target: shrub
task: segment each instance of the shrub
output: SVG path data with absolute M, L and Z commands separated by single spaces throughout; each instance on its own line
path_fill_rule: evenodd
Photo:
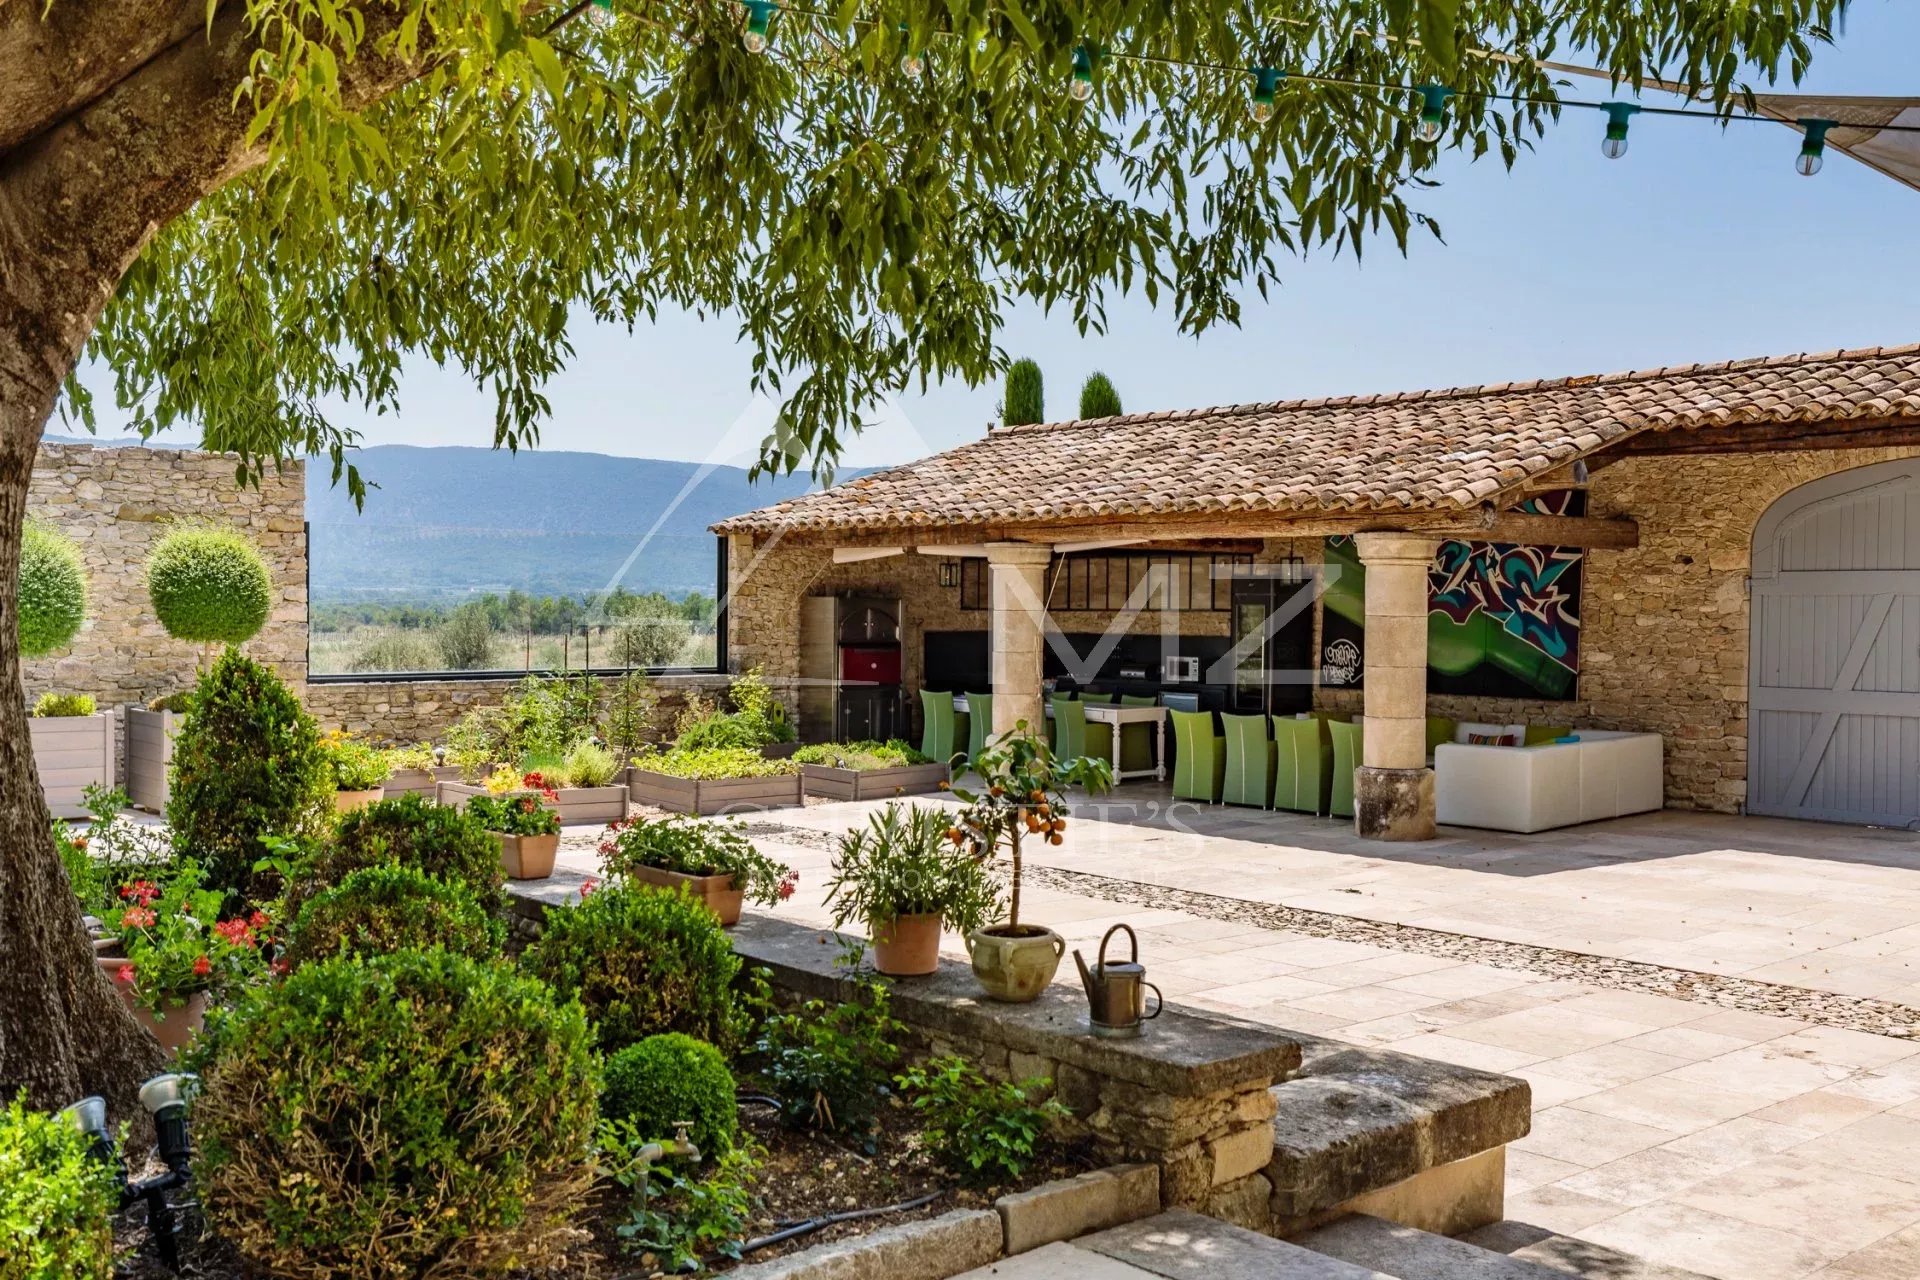
M 621 622 L 612 633 L 612 664 L 624 667 L 661 667 L 673 664 L 685 647 L 689 632 L 688 623 L 676 613 L 650 612 Z
M 746 836 L 739 823 L 710 821 L 683 815 L 656 820 L 626 819 L 610 823 L 599 847 L 603 872 L 611 877 L 629 877 L 635 868 L 644 867 L 700 876 L 733 875 L 734 886 L 750 900 L 770 907 L 792 896 L 798 877 L 792 868 L 761 854 Z
M 529 971 L 547 982 L 563 999 L 577 996 L 596 1027 L 601 1051 L 610 1054 L 652 1035 L 678 1031 L 730 1050 L 737 1039 L 737 1015 L 730 987 L 741 963 L 712 912 L 688 895 L 637 885 L 617 885 L 596 890 L 571 909 L 549 912 L 544 932 L 523 957 Z
M 900 1057 L 897 1042 L 905 1028 L 890 1016 L 888 990 L 882 983 L 862 982 L 852 1001 L 834 1006 L 809 1000 L 799 1011 L 768 1018 L 752 1050 L 754 1063 L 779 1100 L 782 1118 L 789 1126 L 819 1128 L 869 1136 L 879 1103 L 887 1096 L 890 1072 Z
M 63 694 L 50 692 L 41 695 L 36 701 L 32 710 L 32 716 L 44 718 L 89 717 L 96 713 L 96 702 L 92 696 L 84 694 Z
M 605 787 L 613 784 L 621 769 L 618 760 L 604 747 L 589 740 L 582 740 L 574 745 L 564 757 L 564 767 L 571 786 L 581 788 Z
M 435 631 L 434 638 L 439 659 L 446 670 L 454 671 L 483 669 L 492 666 L 493 626 L 485 606 L 477 601 L 469 601 L 455 609 Z
M 1110 379 L 1102 372 L 1096 371 L 1088 375 L 1081 388 L 1079 406 L 1079 418 L 1083 420 L 1117 416 L 1123 412 L 1120 398 Z
M 36 521 L 28 521 L 24 527 L 17 606 L 19 640 L 22 654 L 30 658 L 43 656 L 70 644 L 86 619 L 87 579 L 78 548 L 69 538 Z
M 630 1121 L 642 1139 L 666 1140 L 674 1136 L 676 1122 L 691 1121 L 689 1135 L 705 1160 L 713 1160 L 731 1151 L 737 1129 L 737 1108 L 734 1079 L 721 1053 L 713 1046 L 677 1032 L 652 1036 L 619 1050 L 607 1062 L 600 1110 L 607 1119 Z
M 335 833 L 299 869 L 299 883 L 289 888 L 289 909 L 294 911 L 321 889 L 342 884 L 354 872 L 367 867 L 392 866 L 409 867 L 440 880 L 464 886 L 490 915 L 503 904 L 502 887 L 504 881 L 498 844 L 475 818 L 460 810 L 431 803 L 421 795 L 412 793 L 376 802 L 342 816 Z
M 321 739 L 327 759 L 332 786 L 339 791 L 367 791 L 379 789 L 389 775 L 390 770 L 384 753 L 370 745 L 343 732 L 333 732 Z
M 1007 370 L 1001 413 L 1002 422 L 1008 426 L 1041 423 L 1045 421 L 1044 392 L 1044 379 L 1039 365 L 1031 359 L 1023 358 L 1013 362 Z
M 1033 1101 L 1050 1087 L 1051 1081 L 1039 1079 L 1018 1083 L 990 1081 L 962 1058 L 937 1058 L 902 1075 L 897 1082 L 926 1121 L 919 1140 L 937 1163 L 969 1183 L 979 1184 L 1020 1179 L 1048 1141 L 1050 1127 L 1070 1114 L 1057 1100 Z
M 332 808 L 333 784 L 317 726 L 288 687 L 268 668 L 230 648 L 203 676 L 194 697 L 194 708 L 174 738 L 167 817 L 177 850 L 203 863 L 213 885 L 230 892 L 246 891 L 254 864 L 268 854 L 264 836 L 307 837 L 324 830 Z
M 727 695 L 734 708 L 731 712 L 721 712 L 705 699 L 690 698 L 677 724 L 677 747 L 689 750 L 720 748 L 752 748 L 793 740 L 796 734 L 783 706 L 773 697 L 773 692 L 756 667 L 731 681 Z
M 438 764 L 433 746 L 429 743 L 422 742 L 412 745 L 390 747 L 383 753 L 390 774 L 402 770 L 429 771 Z
M 253 1263 L 277 1276 L 335 1280 L 405 1280 L 490 1275 L 552 1263 L 573 1235 L 565 1220 L 589 1191 L 597 1084 L 587 1028 L 579 1011 L 505 965 L 434 950 L 368 958 L 339 957 L 303 966 L 280 983 L 251 988 L 212 1030 L 194 1113 L 195 1185 L 211 1226 Z
M 364 956 L 441 946 L 452 952 L 476 959 L 496 958 L 504 940 L 504 927 L 484 910 L 466 884 L 437 879 L 412 866 L 374 866 L 352 872 L 338 884 L 315 893 L 302 908 L 292 926 L 284 957 L 292 967 L 341 954 Z
M 20 1097 L 0 1111 L 0 1280 L 112 1280 L 113 1248 L 111 1217 L 117 1198 L 107 1166 L 91 1157 L 90 1140 L 64 1117 L 28 1110 Z
M 168 694 L 156 696 L 148 701 L 145 709 L 157 712 L 168 711 L 180 714 L 190 712 L 192 704 L 192 690 L 179 690 Z
M 387 629 L 378 632 L 356 648 L 346 664 L 346 669 L 353 673 L 421 672 L 443 668 L 442 650 L 431 638 L 417 630 Z
M 894 739 L 885 742 L 861 741 L 843 744 L 809 744 L 798 749 L 790 758 L 797 763 L 856 770 L 895 768 L 933 763 L 932 759 L 902 740 Z
M 147 562 L 148 591 L 157 619 L 171 637 L 192 643 L 239 645 L 252 638 L 268 620 L 273 602 L 272 581 L 266 564 L 250 540 L 236 530 L 210 527 L 182 527 L 170 533 L 156 545 Z
M 695 748 L 677 747 L 667 752 L 644 749 L 633 758 L 634 767 L 679 778 L 706 780 L 776 776 L 795 773 L 801 766 L 792 759 L 768 759 L 755 749 L 747 747 L 725 747 Z
M 841 837 L 827 894 L 836 929 L 853 921 L 863 926 L 881 926 L 907 915 L 939 913 L 948 928 L 965 935 L 997 918 L 1001 905 L 997 885 L 983 864 L 950 842 L 951 822 L 945 809 L 891 803 L 870 816 L 866 828 L 853 828 Z

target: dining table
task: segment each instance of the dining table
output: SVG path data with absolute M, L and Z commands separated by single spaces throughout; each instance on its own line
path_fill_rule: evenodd
M 1084 705 L 1087 721 L 1113 726 L 1110 737 L 1112 776 L 1116 782 L 1129 778 L 1150 776 L 1160 781 L 1165 780 L 1167 710 L 1161 706 L 1126 706 L 1088 701 Z M 1122 726 L 1146 723 L 1155 727 L 1156 736 L 1153 767 L 1126 771 L 1121 768 L 1121 746 Z M 956 713 L 970 714 L 966 694 L 955 694 L 952 699 Z M 1048 701 L 1045 713 L 1050 720 L 1053 715 L 1053 706 Z

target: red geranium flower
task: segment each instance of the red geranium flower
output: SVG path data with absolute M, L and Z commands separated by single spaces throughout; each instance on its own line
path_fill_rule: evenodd
M 204 954 L 195 959 L 192 968 L 193 973 L 197 976 L 207 976 L 212 971 L 212 964 L 209 957 Z
M 246 920 L 234 919 L 217 923 L 214 928 L 229 945 L 239 947 L 251 947 L 254 942 L 253 930 Z
M 270 923 L 269 916 L 263 911 L 256 909 L 247 917 L 247 922 L 251 928 L 258 930 L 263 929 Z
M 129 963 L 121 966 L 116 975 L 117 979 L 122 983 L 131 984 L 135 979 L 136 975 L 134 966 Z
M 589 878 L 582 883 L 579 890 L 580 896 L 584 899 L 590 895 L 599 886 L 596 880 Z
M 793 895 L 797 887 L 797 877 L 790 877 L 780 880 L 777 892 L 780 900 L 785 901 Z
M 121 923 L 124 927 L 133 928 L 145 928 L 152 927 L 156 922 L 157 917 L 152 910 L 144 906 L 136 906 L 126 911 L 122 916 Z

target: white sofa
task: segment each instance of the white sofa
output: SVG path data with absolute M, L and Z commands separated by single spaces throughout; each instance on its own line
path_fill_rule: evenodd
M 1578 741 L 1521 747 L 1444 743 L 1437 748 L 1434 761 L 1436 818 L 1440 824 L 1528 833 L 1660 809 L 1663 804 L 1663 742 L 1658 734 L 1583 729 L 1574 731 Z

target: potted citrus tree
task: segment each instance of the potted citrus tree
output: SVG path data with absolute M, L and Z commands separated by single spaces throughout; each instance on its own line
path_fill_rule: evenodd
M 515 879 L 541 879 L 552 875 L 560 837 L 561 819 L 557 810 L 543 800 L 552 795 L 527 792 L 477 795 L 467 800 L 466 813 L 481 823 L 500 843 L 502 867 L 507 877 Z
M 841 839 L 826 892 L 836 929 L 854 921 L 868 930 L 875 969 L 890 976 L 924 975 L 936 971 L 943 926 L 967 935 L 999 915 L 1000 891 L 983 864 L 949 842 L 950 818 L 938 809 L 890 804 L 870 816 L 866 827 L 849 830 Z
M 726 927 L 737 924 L 745 900 L 771 907 L 791 896 L 798 882 L 795 870 L 760 853 L 736 822 L 708 822 L 683 815 L 656 820 L 630 819 L 611 822 L 599 849 L 606 876 L 688 892 L 702 901 Z
M 342 732 L 336 731 L 327 735 L 322 742 L 335 788 L 334 805 L 337 813 L 346 813 L 381 800 L 390 768 L 383 752 Z
M 978 791 L 951 788 L 963 805 L 948 832 L 948 839 L 985 865 L 1005 853 L 1009 861 L 1008 913 L 1005 921 L 970 931 L 964 936 L 976 978 L 990 998 L 1011 1002 L 1031 1002 L 1051 982 L 1065 948 L 1065 940 L 1052 930 L 1020 920 L 1023 840 L 1043 840 L 1059 846 L 1067 829 L 1068 809 L 1065 788 L 1078 784 L 1090 793 L 1104 792 L 1111 786 L 1111 765 L 1102 759 L 1058 759 L 1022 720 L 1012 730 L 990 741 L 975 757 L 971 767 L 980 780 Z

